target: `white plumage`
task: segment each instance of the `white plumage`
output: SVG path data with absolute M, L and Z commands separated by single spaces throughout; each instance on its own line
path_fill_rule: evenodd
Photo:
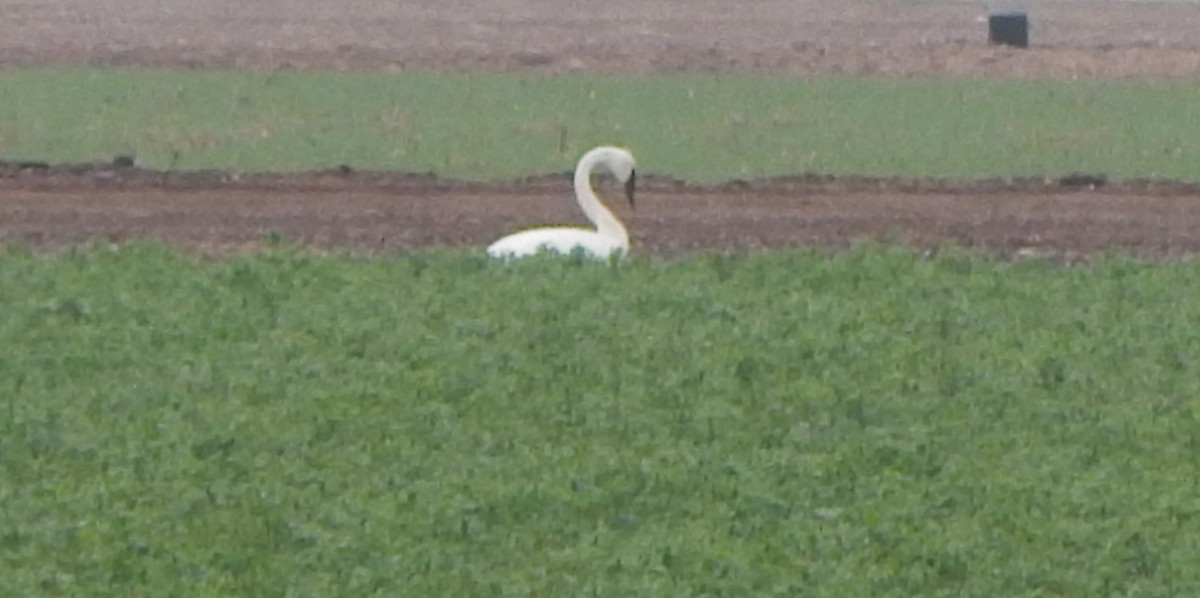
M 592 258 L 607 259 L 618 250 L 622 258 L 629 250 L 629 236 L 624 226 L 598 198 L 591 184 L 591 175 L 602 166 L 624 183 L 627 198 L 632 208 L 634 204 L 635 172 L 636 163 L 630 152 L 621 148 L 600 145 L 581 156 L 574 175 L 574 188 L 578 204 L 591 222 L 596 226 L 595 230 L 573 227 L 548 227 L 529 229 L 499 239 L 486 249 L 491 257 L 523 257 L 545 250 L 567 254 L 579 249 Z

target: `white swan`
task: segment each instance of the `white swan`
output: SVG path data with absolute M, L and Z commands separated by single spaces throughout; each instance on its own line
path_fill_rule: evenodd
M 568 255 L 578 247 L 590 258 L 607 259 L 618 250 L 622 258 L 629 250 L 629 236 L 624 226 L 598 198 L 591 184 L 591 175 L 602 166 L 606 167 L 614 176 L 624 183 L 626 195 L 631 207 L 634 207 L 635 161 L 631 153 L 624 149 L 610 146 L 599 146 L 582 155 L 574 174 L 574 188 L 578 204 L 591 222 L 596 226 L 596 230 L 573 227 L 544 227 L 527 230 L 503 237 L 489 246 L 486 252 L 493 257 L 521 257 L 534 254 L 543 249 Z

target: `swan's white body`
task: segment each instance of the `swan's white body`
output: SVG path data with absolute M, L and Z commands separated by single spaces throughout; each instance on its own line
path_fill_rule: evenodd
M 590 150 L 581 157 L 574 174 L 574 188 L 578 204 L 591 222 L 596 226 L 595 230 L 573 227 L 549 227 L 530 229 L 501 238 L 487 248 L 487 253 L 493 257 L 520 257 L 532 255 L 544 250 L 568 254 L 580 248 L 586 256 L 598 259 L 607 259 L 617 252 L 623 257 L 629 250 L 629 236 L 624 226 L 598 198 L 591 184 L 591 174 L 603 166 L 624 183 L 627 197 L 632 207 L 636 165 L 633 156 L 624 149 L 608 146 L 602 146 Z

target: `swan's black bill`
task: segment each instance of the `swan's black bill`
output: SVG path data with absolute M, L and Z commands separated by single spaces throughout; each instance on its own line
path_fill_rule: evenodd
M 625 183 L 625 190 L 627 198 L 631 208 L 635 208 L 634 194 L 636 178 L 636 172 L 631 172 L 629 178 Z

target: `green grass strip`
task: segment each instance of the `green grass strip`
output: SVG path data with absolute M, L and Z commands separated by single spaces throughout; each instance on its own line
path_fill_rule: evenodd
M 665 596 L 1182 596 L 1200 593 L 1200 365 L 1200 267 L 1195 263 L 1146 264 L 1112 257 L 1073 267 L 949 254 L 929 260 L 907 250 L 868 247 L 829 256 L 815 252 L 696 257 L 669 263 L 634 260 L 616 268 L 573 260 L 535 260 L 506 266 L 475 255 L 429 253 L 370 260 L 279 251 L 210 263 L 136 243 L 122 248 L 40 256 L 8 252 L 0 260 L 0 594 L 14 596 Z
M 117 153 L 134 153 L 143 164 L 155 167 L 291 171 L 347 164 L 359 168 L 428 171 L 459 178 L 491 179 L 571 169 L 577 156 L 594 144 L 614 143 L 632 146 L 646 170 L 699 181 L 806 172 L 953 177 L 1062 174 L 1082 170 L 1127 177 L 1158 176 L 1200 180 L 1199 86 L 1195 82 L 914 79 L 740 75 L 603 76 L 592 75 L 528 76 L 493 74 L 130 71 L 114 70 L 26 70 L 0 72 L 0 156 L 58 161 L 105 159 Z

